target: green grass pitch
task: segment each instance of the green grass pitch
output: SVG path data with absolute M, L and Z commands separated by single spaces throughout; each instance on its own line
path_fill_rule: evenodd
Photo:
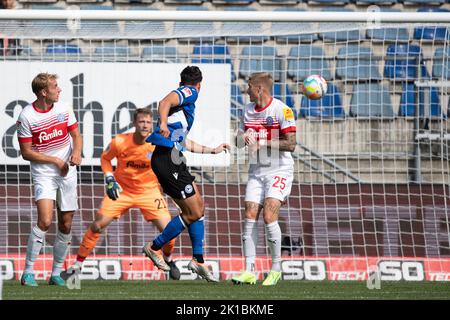
M 338 282 L 326 281 L 321 282 L 305 281 L 281 281 L 275 287 L 262 287 L 260 281 L 255 285 L 234 285 L 229 281 L 223 281 L 219 283 L 208 283 L 204 281 L 86 281 L 81 281 L 81 289 L 70 290 L 65 287 L 50 286 L 44 282 L 38 282 L 40 286 L 34 288 L 21 286 L 19 281 L 5 281 L 3 285 L 3 299 L 8 300 L 60 300 L 64 299 L 101 300 L 113 299 L 120 300 L 244 300 L 279 300 L 358 299 L 450 299 L 450 283 L 446 282 L 381 282 L 381 289 L 368 289 L 364 281 L 342 281 Z

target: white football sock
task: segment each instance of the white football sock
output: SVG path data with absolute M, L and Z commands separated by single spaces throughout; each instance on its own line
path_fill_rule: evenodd
M 273 222 L 265 225 L 266 232 L 266 236 L 268 244 L 272 258 L 272 265 L 271 270 L 276 271 L 281 271 L 281 230 L 277 220 Z
M 59 276 L 62 270 L 62 268 L 68 252 L 68 247 L 71 241 L 71 233 L 67 234 L 62 233 L 58 229 L 53 248 L 53 263 L 52 276 Z
M 24 273 L 33 273 L 33 269 L 34 263 L 42 248 L 45 237 L 46 232 L 41 230 L 36 224 L 33 228 L 29 236 L 27 244 L 27 250 L 25 262 L 25 266 Z
M 246 264 L 246 271 L 253 272 L 255 268 L 255 264 L 256 248 L 258 235 L 257 232 L 257 220 L 245 219 L 244 227 L 243 240 L 243 245 L 244 253 Z

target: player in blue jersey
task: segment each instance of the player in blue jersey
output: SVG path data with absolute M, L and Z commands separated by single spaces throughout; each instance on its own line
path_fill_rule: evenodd
M 170 268 L 166 263 L 161 254 L 161 248 L 168 242 L 179 235 L 187 227 L 192 244 L 193 258 L 188 265 L 189 269 L 208 281 L 217 282 L 205 264 L 203 256 L 204 224 L 204 203 L 192 176 L 186 167 L 186 160 L 181 151 L 185 150 L 196 153 L 202 153 L 217 154 L 230 149 L 229 145 L 224 143 L 214 148 L 207 147 L 196 143 L 186 137 L 193 124 L 195 115 L 195 105 L 201 86 L 202 74 L 199 68 L 195 66 L 187 66 L 180 74 L 181 78 L 180 87 L 172 91 L 158 103 L 159 120 L 158 125 L 154 132 L 147 138 L 147 142 L 156 145 L 151 161 L 151 165 L 165 193 L 169 195 L 181 209 L 181 214 L 170 221 L 161 234 L 143 247 L 143 251 L 159 269 L 169 272 Z

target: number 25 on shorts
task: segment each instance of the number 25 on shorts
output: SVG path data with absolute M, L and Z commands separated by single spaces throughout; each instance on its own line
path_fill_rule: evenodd
M 280 190 L 284 190 L 286 186 L 285 181 L 286 183 L 286 178 L 283 178 L 279 176 L 274 176 L 275 181 L 272 186 L 272 187 L 282 189 Z

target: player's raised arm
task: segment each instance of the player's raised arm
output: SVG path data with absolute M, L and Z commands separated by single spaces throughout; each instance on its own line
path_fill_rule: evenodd
M 123 190 L 121 186 L 117 182 L 114 176 L 114 172 L 113 167 L 111 163 L 111 160 L 117 157 L 116 139 L 114 137 L 111 142 L 106 149 L 102 152 L 101 157 L 101 167 L 104 174 L 105 175 L 106 193 L 110 199 L 114 200 L 118 199 L 120 194 Z
M 167 138 L 170 134 L 170 132 L 167 125 L 170 108 L 178 106 L 180 102 L 178 94 L 174 92 L 171 92 L 159 102 L 158 113 L 159 111 L 160 127 L 160 133 L 163 137 Z
M 214 148 L 209 147 L 201 145 L 191 140 L 187 139 L 186 140 L 186 149 L 191 152 L 196 153 L 213 154 L 217 154 L 223 152 L 228 152 L 230 149 L 230 145 L 223 143 L 218 146 Z

